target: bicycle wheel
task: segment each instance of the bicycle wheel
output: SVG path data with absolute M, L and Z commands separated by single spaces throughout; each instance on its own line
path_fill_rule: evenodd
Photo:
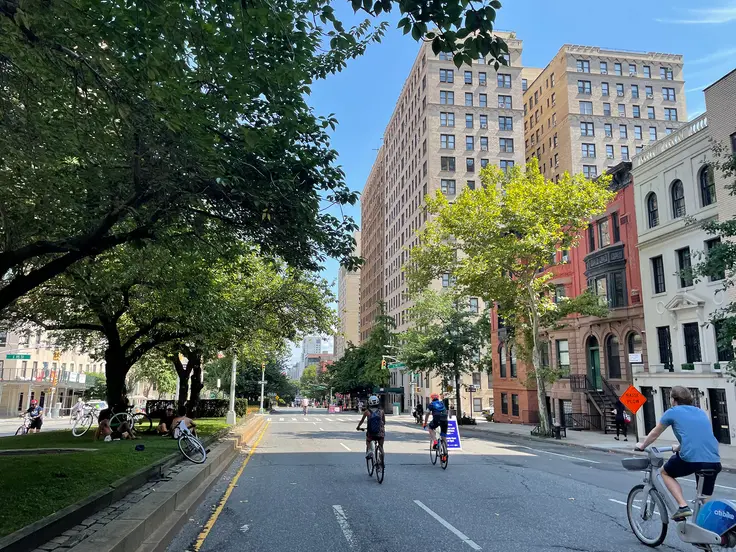
M 180 450 L 185 457 L 194 463 L 201 464 L 205 462 L 206 458 L 206 450 L 200 441 L 193 436 L 184 434 L 178 440 L 178 445 Z
M 368 472 L 369 477 L 372 477 L 374 472 L 375 462 L 374 464 L 374 459 L 375 451 L 374 454 L 366 458 L 366 464 Z M 373 449 L 372 444 L 370 450 L 374 450 Z
M 627 499 L 627 517 L 632 530 L 639 541 L 644 544 L 651 547 L 659 546 L 665 539 L 669 525 L 665 521 L 668 514 L 663 500 L 659 493 L 653 489 L 649 491 L 648 496 L 644 496 L 644 485 L 640 484 L 632 488 Z
M 444 439 L 440 439 L 440 461 L 442 469 L 446 469 L 448 465 L 449 460 L 449 456 L 448 452 L 447 445 Z
M 28 430 L 26 427 L 26 426 L 23 425 L 18 428 L 15 434 L 16 436 L 20 435 L 24 435 L 27 434 Z
M 430 441 L 430 458 L 433 465 L 435 465 L 437 461 L 438 455 L 438 450 L 434 448 L 432 443 Z
M 80 437 L 88 431 L 92 424 L 93 419 L 91 415 L 85 415 L 74 422 L 72 429 L 72 434 L 76 437 Z
M 112 416 L 109 421 L 110 427 L 113 431 L 118 431 L 120 427 L 123 423 L 127 423 L 129 427 L 133 427 L 133 419 L 131 415 L 126 412 L 120 412 Z
M 384 460 L 384 455 L 382 447 L 379 444 L 375 449 L 376 460 L 375 465 L 375 471 L 377 480 L 380 485 L 383 481 L 384 477 L 384 467 L 385 469 Z
M 153 426 L 153 422 L 151 418 L 146 413 L 140 412 L 133 416 L 134 430 L 137 432 L 148 432 L 152 431 Z

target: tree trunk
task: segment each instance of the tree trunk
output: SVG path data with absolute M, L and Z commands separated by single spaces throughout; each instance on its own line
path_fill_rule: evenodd
M 177 374 L 179 378 L 179 390 L 177 399 L 179 408 L 186 406 L 189 393 L 189 380 L 191 373 L 190 363 L 185 367 L 177 355 L 172 355 L 171 360 L 174 365 Z
M 528 289 L 530 297 L 530 309 L 529 314 L 532 325 L 532 363 L 535 374 L 537 389 L 538 408 L 540 413 L 539 418 L 539 424 L 542 435 L 548 435 L 550 431 L 550 425 L 546 407 L 546 390 L 545 381 L 541 369 L 541 362 L 538 345 L 539 333 L 539 316 L 535 293 L 530 284 Z
M 461 381 L 461 377 L 458 369 L 456 367 L 455 374 L 455 390 L 456 398 L 457 414 L 456 412 L 458 423 L 462 415 L 462 411 L 461 394 L 460 387 Z
M 127 394 L 125 383 L 126 376 L 130 368 L 124 355 L 122 349 L 114 346 L 108 347 L 105 352 L 105 370 L 107 385 L 106 401 L 109 407 L 113 408 L 117 411 L 124 410 L 124 400 Z
M 188 412 L 191 417 L 195 416 L 198 403 L 200 399 L 200 394 L 203 387 L 202 372 L 202 354 L 196 350 L 190 357 L 188 367 L 191 372 L 191 383 L 190 400 L 187 406 Z

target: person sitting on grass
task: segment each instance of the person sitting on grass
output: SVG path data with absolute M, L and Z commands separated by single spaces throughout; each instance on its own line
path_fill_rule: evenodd
M 173 438 L 178 439 L 181 430 L 182 424 L 188 429 L 189 429 L 194 436 L 196 436 L 196 423 L 190 418 L 186 416 L 186 406 L 180 405 L 178 411 L 178 416 L 173 420 L 172 427 L 173 428 L 172 433 Z
M 174 406 L 170 404 L 166 406 L 165 414 L 161 418 L 157 430 L 159 434 L 166 436 L 171 434 L 174 428 L 174 421 L 175 417 L 174 412 Z
M 94 439 L 97 440 L 101 439 L 106 440 L 133 440 L 137 438 L 135 435 L 133 428 L 131 428 L 127 422 L 123 422 L 117 427 L 113 428 L 110 424 L 110 419 L 112 415 L 112 412 L 110 408 L 100 411 L 99 418 L 99 424 L 95 433 Z

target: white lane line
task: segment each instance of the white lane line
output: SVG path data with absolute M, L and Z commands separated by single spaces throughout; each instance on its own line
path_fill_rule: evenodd
M 614 499 L 609 498 L 609 501 L 622 505 L 626 506 L 628 504 L 625 502 Z M 636 505 L 632 504 L 632 507 L 637 509 L 641 509 L 641 507 Z M 661 514 L 657 511 L 653 512 L 658 515 L 660 515 Z
M 730 490 L 736 490 L 736 488 L 722 485 L 716 484 L 715 483 L 715 487 L 717 487 Z M 690 479 L 681 479 L 692 483 L 696 483 L 696 480 Z
M 344 448 L 349 451 L 351 451 L 351 449 L 345 445 L 345 444 L 341 442 L 340 445 Z
M 320 427 L 318 428 L 322 431 L 325 431 L 324 428 Z
M 414 503 L 427 512 L 431 516 L 442 524 L 442 525 L 453 533 L 474 550 L 481 550 L 482 548 L 463 533 L 457 529 L 425 505 L 420 500 L 414 500 Z
M 600 462 L 588 459 L 557 453 L 542 450 L 524 446 L 520 446 L 519 448 L 525 448 L 525 449 L 540 453 L 548 454 L 560 457 L 572 459 L 574 460 L 586 462 L 594 464 L 600 464 Z
M 283 416 L 282 418 L 281 416 L 279 419 L 280 422 L 283 422 L 284 420 Z
M 292 418 L 292 421 L 297 421 L 297 418 Z
M 271 422 L 272 420 L 272 418 L 270 417 L 266 419 L 268 420 L 266 421 Z
M 337 521 L 346 539 L 348 546 L 351 550 L 359 550 L 359 547 L 352 530 L 347 519 L 347 517 L 340 505 L 333 505 L 333 509 Z

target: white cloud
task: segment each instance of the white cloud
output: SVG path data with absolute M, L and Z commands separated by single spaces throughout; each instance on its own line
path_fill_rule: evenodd
M 690 17 L 679 19 L 654 19 L 658 22 L 676 24 L 721 24 L 736 21 L 736 2 L 731 1 L 727 6 L 710 8 L 690 9 L 686 10 Z
M 725 49 L 719 50 L 701 58 L 686 62 L 689 65 L 693 65 L 710 63 L 724 59 L 733 59 L 736 55 L 736 48 Z

